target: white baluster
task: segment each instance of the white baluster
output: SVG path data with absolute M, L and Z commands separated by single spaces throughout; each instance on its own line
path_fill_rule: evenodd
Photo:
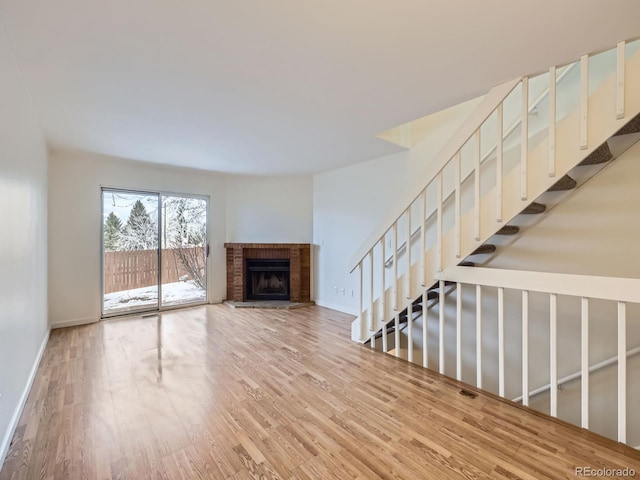
M 505 358 L 504 325 L 504 288 L 500 287 L 498 289 L 498 347 L 499 379 L 499 396 L 504 397 L 505 395 L 505 366 L 504 362 Z
M 374 297 L 374 267 L 373 258 L 375 245 L 369 253 L 369 270 L 370 274 L 369 283 L 369 317 L 368 315 L 369 323 L 369 335 L 375 333 L 375 326 Z M 370 347 L 374 349 L 376 345 L 376 339 L 374 334 L 371 337 Z
M 455 173 L 455 245 L 455 255 L 457 259 L 461 257 L 461 180 L 461 155 L 459 150 L 454 157 Z
M 616 119 L 623 119 L 625 115 L 625 50 L 626 44 L 624 41 L 617 44 L 617 71 L 616 94 Z
M 411 237 L 412 230 L 411 229 L 411 204 L 406 211 L 406 220 L 407 224 L 406 229 L 406 247 L 405 251 L 406 255 L 406 263 L 407 267 L 406 278 L 405 299 L 411 299 Z
M 557 418 L 557 398 L 558 394 L 557 371 L 557 294 L 550 294 L 550 415 Z
M 529 317 L 529 291 L 522 291 L 522 397 L 522 403 L 525 407 L 529 405 L 529 370 L 528 366 L 529 362 L 528 345 Z
M 445 345 L 444 338 L 445 316 L 445 282 L 441 279 L 438 284 L 439 288 L 439 373 L 445 375 Z
M 549 138 L 548 145 L 549 143 L 548 153 L 549 157 L 548 172 L 549 177 L 554 177 L 556 173 L 556 158 L 555 154 L 556 134 L 556 110 L 557 88 L 556 66 L 549 68 Z
M 581 422 L 582 428 L 589 429 L 589 299 L 583 297 L 581 300 Z
M 497 222 L 502 222 L 503 206 L 503 157 L 504 153 L 503 136 L 503 103 L 500 103 L 497 109 L 498 139 L 497 138 L 496 163 L 496 218 Z
M 626 444 L 626 369 L 627 365 L 626 342 L 626 302 L 618 302 L 618 442 Z
M 408 354 L 407 359 L 409 362 L 413 362 L 413 307 L 410 301 L 407 307 L 407 327 L 408 333 L 407 331 L 408 345 Z
M 527 200 L 528 196 L 528 100 L 529 92 L 528 78 L 524 77 L 522 80 L 522 103 L 521 126 L 521 190 L 520 195 L 522 200 Z
M 428 301 L 427 297 L 428 293 L 426 289 L 423 291 L 422 304 L 423 328 L 423 367 L 428 369 L 428 309 L 427 311 Z
M 478 129 L 474 134 L 474 196 L 475 194 L 474 203 L 474 239 L 479 242 L 480 239 L 480 197 L 480 156 L 481 158 L 480 149 L 480 130 Z
M 462 321 L 462 296 L 461 283 L 457 282 L 456 285 L 456 377 L 459 382 L 462 378 L 462 327 L 461 329 Z
M 589 56 L 584 54 L 581 58 L 581 80 L 580 103 L 580 149 L 588 149 L 588 83 L 589 61 Z
M 476 385 L 478 388 L 482 388 L 482 288 L 480 285 L 476 285 L 476 371 Z
M 442 247 L 443 227 L 443 216 L 442 193 L 442 172 L 441 170 L 437 177 L 437 250 L 436 254 L 437 270 L 438 272 L 442 272 L 443 268 L 443 251 Z
M 425 222 L 427 209 L 426 208 L 426 188 L 421 194 L 421 206 L 422 211 L 420 225 L 420 251 L 421 259 L 420 268 L 422 277 L 421 278 L 421 286 L 424 287 L 426 286 L 426 247 L 426 233 Z
M 386 231 L 381 240 L 381 286 L 380 307 L 380 315 L 379 317 L 382 321 L 382 323 L 386 323 L 387 318 L 386 309 L 386 235 Z
M 400 341 L 399 320 L 399 316 L 400 318 L 399 312 L 396 312 L 394 320 L 395 329 L 394 332 L 395 356 L 398 357 L 400 356 Z
M 393 310 L 397 312 L 399 308 L 398 295 L 398 225 L 396 221 L 393 225 L 393 242 L 394 246 L 393 251 L 393 283 L 392 294 Z
M 359 273 L 359 301 L 360 323 L 361 339 L 363 342 L 366 338 L 366 319 L 364 315 L 363 300 L 363 261 L 362 259 L 358 265 Z
M 381 324 L 383 325 L 381 333 L 382 339 L 382 349 L 384 353 L 388 353 L 388 339 L 387 324 L 386 320 Z
M 395 356 L 399 358 L 400 352 L 399 318 L 398 286 L 398 224 L 397 221 L 393 224 L 393 241 L 394 245 L 393 254 L 393 295 L 394 323 L 395 327 L 394 334 Z

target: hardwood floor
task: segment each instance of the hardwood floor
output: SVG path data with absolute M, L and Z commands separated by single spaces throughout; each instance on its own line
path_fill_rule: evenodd
M 225 306 L 209 306 L 167 313 L 155 318 L 118 320 L 53 331 L 6 461 L 0 473 L 0 479 L 167 479 L 190 478 L 233 479 L 419 479 L 496 478 L 509 479 L 574 478 L 574 467 L 633 468 L 640 477 L 640 453 L 584 431 L 580 431 L 482 394 L 472 398 L 460 394 L 460 384 L 415 366 L 350 342 L 350 317 L 318 306 L 295 310 L 235 310 Z

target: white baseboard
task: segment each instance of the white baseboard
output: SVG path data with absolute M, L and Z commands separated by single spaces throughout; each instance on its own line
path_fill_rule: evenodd
M 50 335 L 50 331 L 47 331 L 41 345 L 34 363 L 31 370 L 19 402 L 9 423 L 8 428 L 0 444 L 0 468 L 2 467 L 9 449 L 11 442 L 27 400 L 41 360 L 43 355 Z
M 321 301 L 316 300 L 316 305 L 334 310 L 339 311 L 339 312 L 349 314 L 354 316 L 358 316 L 358 314 L 356 310 L 347 308 L 346 307 L 333 304 L 327 302 Z
M 83 319 L 78 319 L 58 322 L 50 324 L 51 329 L 67 328 L 68 327 L 84 325 L 98 322 L 100 320 L 97 318 L 85 318 Z

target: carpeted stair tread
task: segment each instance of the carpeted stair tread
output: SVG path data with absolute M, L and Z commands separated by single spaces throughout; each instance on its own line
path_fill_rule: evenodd
M 470 255 L 474 255 L 487 254 L 492 253 L 496 251 L 496 246 L 491 244 L 484 244 L 475 249 Z
M 515 235 L 519 233 L 519 228 L 518 226 L 508 225 L 504 225 L 501 229 L 496 232 L 496 235 Z
M 546 208 L 546 205 L 535 202 L 532 202 L 531 204 L 527 206 L 524 210 L 519 213 L 523 214 L 539 214 L 545 212 Z
M 571 190 L 576 187 L 577 183 L 574 179 L 567 175 L 565 175 L 547 190 L 550 192 L 554 192 Z
M 593 165 L 607 162 L 612 159 L 613 156 L 607 142 L 605 142 L 597 148 L 578 165 L 580 166 Z
M 618 136 L 627 134 L 636 133 L 640 132 L 640 113 L 632 119 L 612 136 Z

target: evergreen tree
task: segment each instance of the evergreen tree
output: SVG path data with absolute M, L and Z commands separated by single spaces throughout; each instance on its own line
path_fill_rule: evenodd
M 157 234 L 156 225 L 151 219 L 142 201 L 137 200 L 133 206 L 126 224 L 121 233 L 118 244 L 119 249 L 124 250 L 148 250 L 157 248 Z
M 118 248 L 118 244 L 120 235 L 122 228 L 122 223 L 120 219 L 116 216 L 114 212 L 111 212 L 108 216 L 105 222 L 104 229 L 104 245 L 105 251 L 116 251 Z

